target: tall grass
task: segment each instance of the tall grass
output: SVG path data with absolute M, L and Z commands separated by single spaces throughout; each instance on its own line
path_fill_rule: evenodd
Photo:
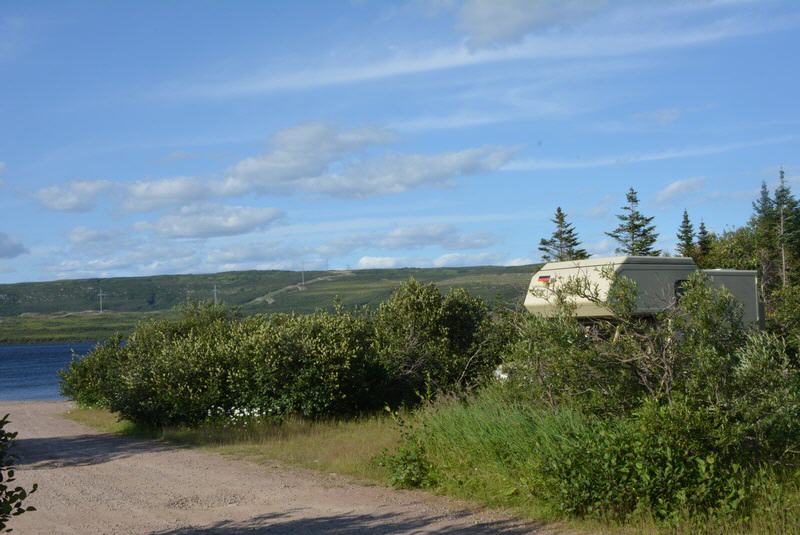
M 538 499 L 530 481 L 531 463 L 544 437 L 560 435 L 567 429 L 580 426 L 581 420 L 570 411 L 548 415 L 532 405 L 509 400 L 498 388 L 487 388 L 478 395 L 465 399 L 454 396 L 442 399 L 416 412 L 413 418 L 408 421 L 412 432 L 424 446 L 426 459 L 430 462 L 430 482 L 437 491 L 481 502 L 493 506 L 512 507 L 531 517 L 540 518 L 553 518 L 557 516 L 543 501 Z
M 558 442 L 568 440 L 591 429 L 579 413 L 568 410 L 546 411 L 509 399 L 498 388 L 488 388 L 469 398 L 450 397 L 421 408 L 405 422 L 413 441 L 420 447 L 427 463 L 428 485 L 435 491 L 498 507 L 510 508 L 523 516 L 540 520 L 561 520 L 582 527 L 617 533 L 731 534 L 735 533 L 768 534 L 800 533 L 800 478 L 798 474 L 780 477 L 768 469 L 756 478 L 746 510 L 728 513 L 699 514 L 681 510 L 667 522 L 657 518 L 647 508 L 623 520 L 610 518 L 574 520 L 554 506 L 550 489 L 541 489 L 541 479 L 536 476 L 537 464 L 548 458 L 547 449 Z

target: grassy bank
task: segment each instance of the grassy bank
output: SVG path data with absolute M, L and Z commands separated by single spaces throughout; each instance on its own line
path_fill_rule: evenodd
M 162 316 L 167 313 L 105 312 L 101 314 L 96 312 L 86 312 L 82 313 L 46 314 L 26 314 L 18 316 L 0 316 L 0 343 L 66 342 L 103 340 L 116 333 L 128 333 L 134 330 L 137 323 L 144 319 Z
M 387 475 L 386 470 L 374 460 L 385 450 L 395 448 L 400 440 L 399 431 L 393 419 L 382 415 L 351 420 L 337 420 L 314 422 L 297 418 L 289 418 L 281 424 L 259 423 L 245 426 L 227 427 L 207 425 L 195 428 L 174 427 L 156 431 L 140 427 L 128 421 L 121 421 L 112 413 L 104 409 L 76 408 L 65 414 L 67 418 L 101 431 L 163 440 L 201 448 L 234 458 L 265 464 L 277 461 L 301 467 L 342 474 L 370 482 L 385 482 Z

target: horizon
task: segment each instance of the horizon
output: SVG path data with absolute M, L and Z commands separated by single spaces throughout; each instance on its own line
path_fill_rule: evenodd
M 603 232 L 613 229 L 628 186 L 638 190 L 643 213 L 655 217 L 660 249 L 673 254 L 683 209 L 716 233 L 745 223 L 762 181 L 774 188 L 781 166 L 792 189 L 800 185 L 800 137 L 792 131 L 800 122 L 796 98 L 800 4 L 786 1 L 622 2 L 456 0 L 449 2 L 367 2 L 264 4 L 51 2 L 6 4 L 0 16 L 0 115 L 9 127 L 0 132 L 0 283 L 214 273 L 257 270 L 312 271 L 355 269 L 530 265 L 540 263 L 539 238 L 550 236 L 555 207 L 563 207 L 586 249 L 595 256 L 613 256 L 614 245 Z

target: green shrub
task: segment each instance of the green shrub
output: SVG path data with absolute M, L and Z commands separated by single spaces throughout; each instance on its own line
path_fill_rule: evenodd
M 800 460 L 800 372 L 783 338 L 773 334 L 758 332 L 749 334 L 744 345 L 735 352 L 736 363 L 732 371 L 730 393 L 721 409 L 726 410 L 735 426 L 736 435 L 741 441 L 742 457 L 758 460 L 763 463 L 773 463 L 782 468 L 797 467 Z
M 340 309 L 307 315 L 282 314 L 270 316 L 256 316 L 241 320 L 214 305 L 200 304 L 185 307 L 177 319 L 142 322 L 124 344 L 117 338 L 100 345 L 82 360 L 75 360 L 62 375 L 62 392 L 83 404 L 104 406 L 137 423 L 150 426 L 195 425 L 210 417 L 228 417 L 238 410 L 279 417 L 292 412 L 311 417 L 353 414 L 380 408 L 384 402 L 383 388 L 387 381 L 386 374 L 371 352 L 372 327 L 368 314 L 347 313 Z
M 368 317 L 362 314 L 350 314 L 339 310 L 332 314 L 319 312 L 311 315 L 277 315 L 270 317 L 254 317 L 238 325 L 235 337 L 240 341 L 234 350 L 238 359 L 230 390 L 236 394 L 233 405 L 256 407 L 274 414 L 298 413 L 310 417 L 351 414 L 378 409 L 384 404 L 382 388 L 386 381 L 385 372 L 372 355 L 370 345 L 372 329 Z
M 725 432 L 720 429 L 724 424 L 712 410 L 702 411 L 693 409 L 678 401 L 661 406 L 653 402 L 648 402 L 630 417 L 617 419 L 588 419 L 581 425 L 562 430 L 552 424 L 541 429 L 557 429 L 558 433 L 540 433 L 536 435 L 537 451 L 532 463 L 532 473 L 537 491 L 562 512 L 573 515 L 623 519 L 635 513 L 648 513 L 660 519 L 676 518 L 688 510 L 692 514 L 735 510 L 746 495 L 748 475 L 727 446 L 716 439 Z
M 37 490 L 37 484 L 33 485 L 30 491 L 18 486 L 14 487 L 10 485 L 15 481 L 15 473 L 13 463 L 14 459 L 9 453 L 9 449 L 18 433 L 10 432 L 4 429 L 9 422 L 7 414 L 0 419 L 0 532 L 12 531 L 7 527 L 12 517 L 28 512 L 37 510 L 33 507 L 24 505 L 24 501 L 31 494 Z
M 635 405 L 643 390 L 638 377 L 624 360 L 610 357 L 607 352 L 601 351 L 597 341 L 588 335 L 586 328 L 580 324 L 574 316 L 560 314 L 552 317 L 529 315 L 519 323 L 517 339 L 505 352 L 503 370 L 509 375 L 504 387 L 510 397 L 553 408 L 562 405 L 579 406 L 588 412 L 603 414 L 628 410 Z
M 66 369 L 59 372 L 61 394 L 74 400 L 82 406 L 91 407 L 109 407 L 109 394 L 115 390 L 119 367 L 118 358 L 123 355 L 122 346 L 123 342 L 121 336 L 117 335 L 96 345 L 89 354 L 81 358 L 73 355 L 73 359 Z
M 374 318 L 375 332 L 372 349 L 392 380 L 387 391 L 392 403 L 415 403 L 423 392 L 444 392 L 453 387 L 471 384 L 497 364 L 499 357 L 482 345 L 476 335 L 486 333 L 480 329 L 488 317 L 487 307 L 480 299 L 471 297 L 464 289 L 453 289 L 444 297 L 434 283 L 424 284 L 412 279 L 403 285 L 385 302 L 379 306 Z

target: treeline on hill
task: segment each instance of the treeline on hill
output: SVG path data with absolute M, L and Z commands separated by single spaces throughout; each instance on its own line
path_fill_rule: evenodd
M 783 178 L 773 195 L 765 187 L 746 226 L 715 234 L 703 228 L 695 235 L 687 214 L 681 227 L 683 251 L 703 266 L 759 269 L 769 317 L 764 331 L 742 325 L 741 307 L 727 290 L 711 288 L 700 271 L 690 278 L 679 303 L 654 319 L 633 315 L 637 288 L 628 278 L 613 278 L 610 292 L 603 300 L 585 280 L 575 279 L 557 290 L 559 313 L 547 318 L 494 308 L 458 289 L 443 295 L 435 286 L 410 280 L 375 310 L 337 308 L 308 315 L 280 314 L 244 318 L 211 304 L 187 305 L 181 319 L 144 322 L 124 343 L 119 337 L 107 341 L 63 373 L 62 390 L 80 403 L 106 407 L 128 419 L 148 425 L 199 425 L 243 414 L 262 421 L 296 413 L 311 418 L 346 417 L 392 407 L 417 407 L 403 418 L 403 440 L 397 450 L 380 457 L 394 485 L 430 488 L 496 505 L 521 507 L 549 517 L 586 517 L 624 523 L 649 522 L 696 531 L 792 532 L 800 523 L 800 342 L 800 236 L 800 210 Z M 639 212 L 636 192 L 631 190 L 616 233 L 623 254 L 656 254 L 653 221 Z M 555 218 L 558 235 L 541 243 L 552 261 L 584 256 L 575 232 L 560 209 Z M 613 311 L 615 320 L 580 323 L 569 300 L 578 293 Z

